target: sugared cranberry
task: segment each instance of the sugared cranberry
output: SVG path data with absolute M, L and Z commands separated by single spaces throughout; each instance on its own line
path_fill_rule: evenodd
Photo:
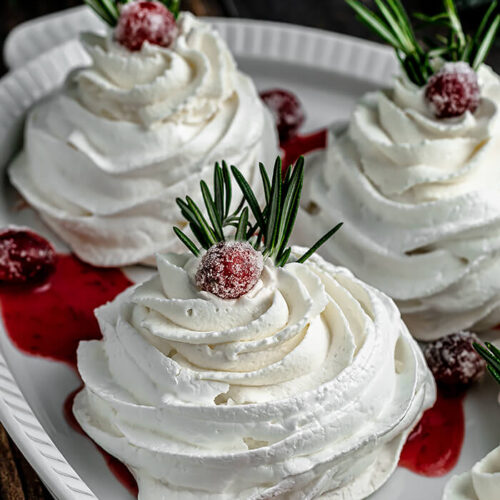
M 248 293 L 255 285 L 261 276 L 263 268 L 263 253 L 256 251 L 248 242 L 221 242 L 211 247 L 202 258 L 196 274 L 196 284 L 200 289 L 211 293 L 223 299 L 236 299 Z
M 264 91 L 260 94 L 262 99 L 274 115 L 281 143 L 285 143 L 296 135 L 299 129 L 305 121 L 305 113 L 302 105 L 297 96 L 290 92 L 278 89 Z
M 447 63 L 434 75 L 430 79 L 426 88 L 425 95 L 434 114 L 439 118 L 449 118 L 461 116 L 467 111 L 475 112 L 480 102 L 480 91 L 477 74 L 470 65 L 464 62 L 458 62 L 456 63 Z
M 134 1 L 123 5 L 115 32 L 115 38 L 118 42 L 132 51 L 136 51 L 140 50 L 146 41 L 152 44 L 164 47 L 169 47 L 177 37 L 179 30 L 174 16 L 170 10 L 162 3 L 155 1 Z
M 428 344 L 424 347 L 424 353 L 427 363 L 433 374 L 439 386 L 447 390 L 453 392 L 458 392 L 482 377 L 485 371 L 486 363 L 473 347 L 473 343 L 478 341 L 477 335 L 469 332 L 459 332 L 440 339 Z
M 0 232 L 0 282 L 12 284 L 37 283 L 48 277 L 53 272 L 55 264 L 55 252 L 51 244 L 46 240 L 40 236 L 26 229 L 18 229 L 10 228 Z

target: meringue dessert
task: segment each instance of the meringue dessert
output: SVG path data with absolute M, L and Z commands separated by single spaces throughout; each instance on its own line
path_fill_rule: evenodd
M 303 163 L 301 159 L 282 181 L 280 161 L 276 162 L 272 184 L 263 168 L 264 185 L 269 188 L 266 207 L 258 207 L 246 181 L 237 168 L 231 170 L 248 203 L 233 216 L 225 208 L 229 205 L 221 178 L 231 178 L 216 167 L 214 192 L 206 198 L 208 218 L 198 219 L 194 210 L 191 217 L 201 249 L 187 236 L 175 231 L 192 253 L 156 255 L 158 272 L 153 278 L 128 290 L 95 312 L 104 336 L 102 341 L 82 342 L 78 349 L 78 368 L 85 385 L 74 401 L 73 413 L 87 434 L 100 446 L 126 464 L 137 480 L 141 499 L 343 499 L 364 499 L 381 486 L 394 471 L 406 437 L 435 399 L 435 384 L 420 350 L 406 328 L 393 301 L 353 276 L 348 270 L 331 265 L 313 252 L 340 227 L 336 227 L 310 250 L 287 246 L 302 191 Z M 230 221 L 236 221 L 236 230 L 231 239 L 225 234 Z M 177 200 L 184 213 L 189 203 Z
M 90 66 L 76 70 L 69 75 L 63 89 L 40 102 L 29 114 L 26 125 L 24 150 L 9 168 L 9 179 L 26 200 L 82 260 L 97 266 L 119 266 L 153 260 L 156 252 L 180 249 L 171 227 L 183 223 L 175 211 L 175 196 L 184 196 L 211 174 L 213 163 L 225 158 L 228 162 L 238 164 L 251 183 L 258 172 L 257 160 L 274 161 L 279 150 L 277 134 L 272 117 L 261 101 L 251 79 L 240 72 L 225 42 L 211 26 L 184 11 L 176 18 L 161 2 L 134 1 L 123 6 L 114 21 L 118 25 L 104 36 L 91 33 L 83 34 L 81 40 L 92 61 Z M 151 33 L 143 40 L 145 22 Z M 154 17 L 144 19 L 152 8 Z
M 359 277 L 395 299 L 412 334 L 420 340 L 432 340 L 463 330 L 480 331 L 500 323 L 500 218 L 498 153 L 500 149 L 500 78 L 491 68 L 482 63 L 486 50 L 480 42 L 495 34 L 498 27 L 497 19 L 486 32 L 492 15 L 490 8 L 477 43 L 462 62 L 449 62 L 447 53 L 428 63 L 429 54 L 415 42 L 422 59 L 414 61 L 412 53 L 403 58 L 403 73 L 394 80 L 393 88 L 367 93 L 358 103 L 347 126 L 331 129 L 326 150 L 313 157 L 307 175 L 301 223 L 305 238 L 320 234 L 333 218 L 344 220 L 347 228 L 325 247 L 324 255 L 335 263 L 348 267 Z M 351 1 L 357 12 L 364 11 L 358 2 Z M 409 70 L 416 67 L 422 72 L 416 75 Z M 441 16 L 456 15 L 451 10 Z

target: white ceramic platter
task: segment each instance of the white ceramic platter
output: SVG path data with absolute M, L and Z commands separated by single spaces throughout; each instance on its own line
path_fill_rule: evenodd
M 347 118 L 356 99 L 366 91 L 388 83 L 398 67 L 390 50 L 378 45 L 330 33 L 287 25 L 241 20 L 212 19 L 211 21 L 227 40 L 241 68 L 252 76 L 260 89 L 280 87 L 294 91 L 299 95 L 308 112 L 307 131 Z M 72 430 L 63 417 L 62 407 L 66 396 L 80 385 L 75 372 L 62 364 L 24 355 L 14 347 L 2 329 L 0 333 L 0 420 L 57 499 L 131 499 L 130 495 L 109 472 L 104 460 L 90 441 Z M 103 29 L 100 23 L 86 8 L 79 8 L 29 23 L 15 30 L 6 43 L 5 54 L 6 62 L 14 70 L 0 82 L 0 164 L 3 168 L 20 147 L 23 117 L 33 103 L 59 87 L 70 69 L 87 63 L 88 59 L 75 37 L 80 30 Z M 499 409 L 496 402 L 496 388 L 492 380 L 487 379 L 470 393 L 466 402 L 466 438 L 462 454 L 454 473 L 464 472 L 500 442 Z M 439 500 L 446 478 L 428 479 L 415 475 L 404 469 L 398 469 L 387 485 L 373 496 L 372 500 Z M 2 178 L 0 205 L 0 227 L 12 223 L 29 225 L 52 240 L 57 241 L 30 210 L 16 210 L 16 194 Z

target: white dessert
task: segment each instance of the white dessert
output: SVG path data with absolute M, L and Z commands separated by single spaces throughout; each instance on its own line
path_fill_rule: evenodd
M 86 386 L 75 399 L 74 414 L 85 431 L 103 448 L 126 464 L 139 482 L 139 499 L 304 499 L 323 498 L 349 500 L 365 498 L 382 485 L 393 472 L 408 433 L 435 399 L 434 381 L 417 346 L 403 323 L 395 304 L 383 294 L 355 278 L 349 271 L 329 264 L 315 255 L 304 264 L 292 263 L 278 269 L 267 260 L 260 280 L 250 292 L 235 300 L 224 300 L 196 288 L 193 283 L 200 259 L 189 255 L 157 255 L 158 276 L 124 293 L 96 312 L 103 334 L 103 341 L 82 342 L 78 350 L 78 368 Z M 293 255 L 301 255 L 303 250 L 295 248 Z
M 92 66 L 75 71 L 68 78 L 64 89 L 38 104 L 28 117 L 25 134 L 25 149 L 9 169 L 10 180 L 48 224 L 83 260 L 99 266 L 124 265 L 146 260 L 157 252 L 180 248 L 171 228 L 180 223 L 175 204 L 175 197 L 183 197 L 197 187 L 201 179 L 211 179 L 214 162 L 224 160 L 237 165 L 251 182 L 257 170 L 257 160 L 271 164 L 279 153 L 277 135 L 271 115 L 264 107 L 251 80 L 239 71 L 225 43 L 217 32 L 188 13 L 181 13 L 178 22 L 180 34 L 171 49 L 145 43 L 139 52 L 130 52 L 113 40 L 113 36 L 84 35 L 82 41 L 92 60 Z
M 453 477 L 446 486 L 442 500 L 497 500 L 500 496 L 500 446 L 490 453 L 483 459 L 475 465 L 471 471 L 461 475 Z
M 336 220 L 345 221 L 344 229 L 322 249 L 330 261 L 349 267 L 359 277 L 395 299 L 411 332 L 419 339 L 430 340 L 461 330 L 487 328 L 500 322 L 500 170 L 497 163 L 500 150 L 500 79 L 489 67 L 481 66 L 479 73 L 482 100 L 477 111 L 452 119 L 435 119 L 425 100 L 424 89 L 416 86 L 403 76 L 396 80 L 393 89 L 366 94 L 357 106 L 346 131 L 330 136 L 327 150 L 310 160 L 306 174 L 308 182 L 303 199 L 302 227 L 298 225 L 308 239 L 321 234 Z

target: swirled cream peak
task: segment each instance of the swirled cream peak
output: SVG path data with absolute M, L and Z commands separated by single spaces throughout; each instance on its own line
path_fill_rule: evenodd
M 452 119 L 436 119 L 425 100 L 425 89 L 416 87 L 404 77 L 397 78 L 392 89 L 367 94 L 357 104 L 346 131 L 330 135 L 328 150 L 314 158 L 306 174 L 308 186 L 303 207 L 318 207 L 302 214 L 305 232 L 322 233 L 331 220 L 344 220 L 345 228 L 336 240 L 329 242 L 324 250 L 331 260 L 350 268 L 362 279 L 383 291 L 396 300 L 412 333 L 419 338 L 428 340 L 465 329 L 489 327 L 500 319 L 500 173 L 497 163 L 500 146 L 499 114 L 500 84 L 498 76 L 484 65 L 478 72 L 482 96 L 477 112 Z
M 212 27 L 187 13 L 179 16 L 179 37 L 169 49 L 145 43 L 140 51 L 130 52 L 113 40 L 113 36 L 83 35 L 82 41 L 91 58 L 91 65 L 71 73 L 63 89 L 39 103 L 29 115 L 26 126 L 24 150 L 8 170 L 12 182 L 26 199 L 82 259 L 96 265 L 125 265 L 150 259 L 157 252 L 179 247 L 171 227 L 182 223 L 174 200 L 198 190 L 200 180 L 211 180 L 214 162 L 224 160 L 239 167 L 252 183 L 259 160 L 271 165 L 278 153 L 278 141 L 273 120 L 261 101 L 251 80 L 239 72 L 226 44 Z
M 327 493 L 331 499 L 363 499 L 381 486 L 394 470 L 406 436 L 435 397 L 435 386 L 421 353 L 405 327 L 392 300 L 356 279 L 347 270 L 333 266 L 314 256 L 305 265 L 292 262 L 278 269 L 267 259 L 260 280 L 249 293 L 235 300 L 224 300 L 196 288 L 194 279 L 200 258 L 184 255 L 163 254 L 157 256 L 158 274 L 96 311 L 104 340 L 81 343 L 78 352 L 78 368 L 86 386 L 75 400 L 74 414 L 84 429 L 97 443 L 126 464 L 137 478 L 141 499 L 209 499 L 318 498 Z M 304 250 L 294 248 L 295 256 Z
M 234 60 L 225 43 L 208 24 L 200 22 L 192 15 L 185 13 L 180 16 L 178 23 L 180 33 L 172 49 L 162 48 L 146 42 L 140 52 L 131 52 L 113 39 L 113 35 L 103 36 L 84 34 L 82 40 L 93 62 L 92 66 L 77 73 L 74 79 L 77 97 L 84 106 L 93 113 L 114 120 L 138 123 L 149 127 L 159 122 L 170 121 L 189 124 L 205 123 L 218 111 L 223 103 L 233 95 L 237 84 L 237 72 Z
M 452 478 L 446 486 L 442 500 L 497 500 L 500 493 L 500 446 L 490 453 L 473 467 L 472 471 Z

